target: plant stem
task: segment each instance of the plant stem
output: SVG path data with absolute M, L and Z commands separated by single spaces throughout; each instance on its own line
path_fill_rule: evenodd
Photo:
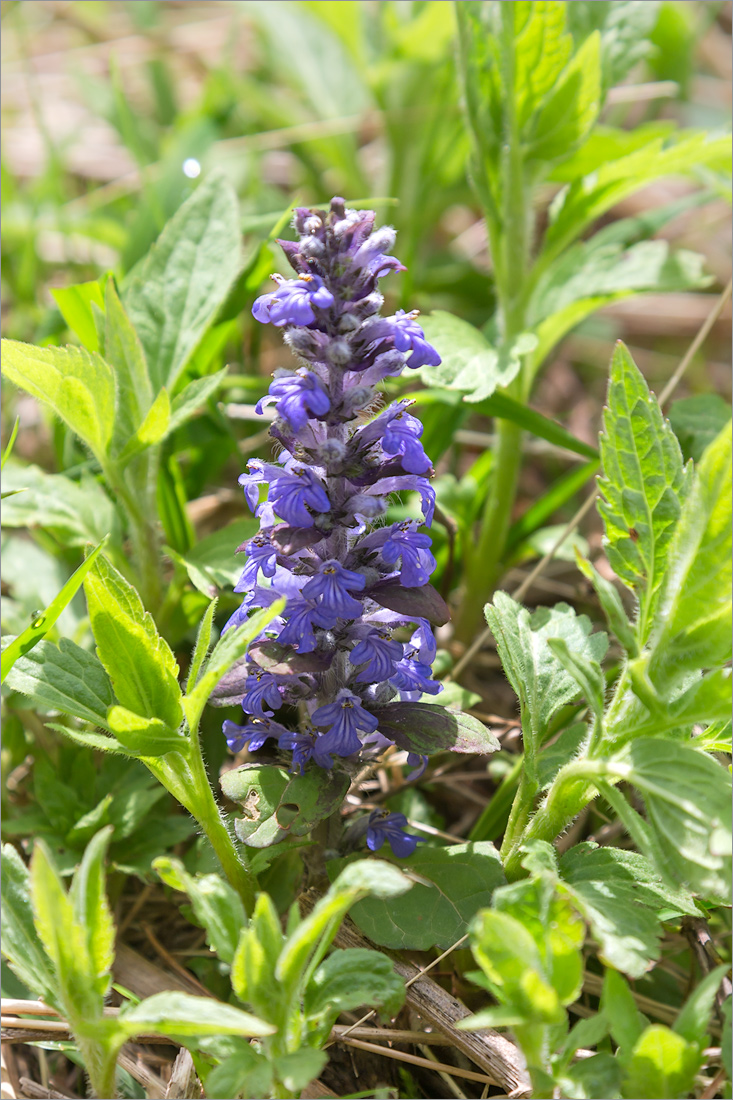
M 528 249 L 528 204 L 521 144 L 514 98 L 514 4 L 501 5 L 503 82 L 505 87 L 504 144 L 501 160 L 501 225 L 486 211 L 500 313 L 503 349 L 506 353 L 525 326 Z M 515 423 L 497 419 L 496 426 L 498 435 L 490 487 L 475 552 L 467 554 L 465 589 L 455 628 L 455 638 L 469 645 L 483 619 L 483 609 L 503 572 L 503 558 L 514 506 L 522 456 L 522 431 Z M 519 400 L 525 400 L 528 381 L 522 371 L 508 391 Z M 482 190 L 491 192 L 488 184 Z
M 211 789 L 202 757 L 197 733 L 192 732 L 187 754 L 171 753 L 157 764 L 147 761 L 148 767 L 155 776 L 198 822 L 211 844 L 231 885 L 238 892 L 248 916 L 253 912 L 258 883 L 255 876 L 240 856 Z

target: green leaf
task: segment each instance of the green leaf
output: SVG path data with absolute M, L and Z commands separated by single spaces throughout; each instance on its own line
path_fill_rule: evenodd
M 557 1076 L 557 1084 L 561 1091 L 561 1095 L 581 1100 L 620 1100 L 621 1073 L 618 1060 L 607 1053 L 599 1053 L 575 1063 Z
M 687 1042 L 679 1035 L 662 1025 L 655 1024 L 646 1029 L 637 1042 L 627 1065 L 623 1083 L 623 1095 L 631 1100 L 635 1097 L 685 1097 L 693 1090 L 696 1075 L 702 1062 L 701 1055 L 695 1045 Z
M 9 380 L 52 409 L 91 450 L 100 460 L 104 458 L 110 442 L 114 425 L 115 409 L 115 384 L 112 369 L 98 354 L 74 347 L 36 347 L 10 340 L 3 340 L 3 372 Z
M 142 421 L 127 441 L 123 449 L 117 457 L 117 461 L 120 466 L 124 465 L 141 452 L 158 443 L 168 434 L 171 420 L 171 407 L 169 395 L 166 389 L 162 388 L 146 413 Z
M 531 5 L 525 5 L 525 12 L 520 8 L 514 8 L 515 44 L 514 98 L 518 124 L 523 129 L 547 94 L 552 91 L 566 66 L 572 51 L 572 39 L 566 29 L 566 13 L 561 3 L 536 3 Z
M 602 82 L 604 92 L 617 83 L 641 60 L 648 55 L 652 47 L 650 36 L 658 17 L 660 4 L 655 0 L 592 0 L 589 2 L 575 2 L 567 5 L 568 26 L 576 41 L 581 41 L 595 30 L 600 31 L 601 39 Z
M 13 844 L 7 844 L 3 846 L 0 868 L 3 902 L 0 912 L 2 923 L 2 951 L 12 970 L 30 991 L 37 994 L 49 1005 L 59 1008 L 58 985 L 53 967 L 41 944 L 34 923 L 30 897 L 30 877 L 27 869 Z
M 729 995 L 722 1005 L 723 1025 L 721 1040 L 722 1058 L 723 1064 L 729 1077 L 733 1074 L 733 1063 L 731 1037 L 731 1019 L 733 1007 L 733 1001 Z
M 42 839 L 36 839 L 31 862 L 31 893 L 36 929 L 46 951 L 54 966 L 58 983 L 59 999 L 72 1024 L 79 1021 L 90 1024 L 102 1016 L 103 995 L 99 988 L 97 968 L 90 955 L 87 931 L 76 919 L 72 903 L 65 891 L 48 849 Z
M 152 618 L 144 609 L 138 593 L 104 557 L 100 557 L 85 581 L 85 586 L 90 618 L 100 660 L 111 678 L 117 698 L 122 706 L 143 717 L 158 719 L 171 729 L 176 729 L 182 720 L 181 693 L 177 680 L 178 666 L 168 644 L 158 633 Z
M 26 655 L 18 659 L 5 681 L 8 687 L 29 697 L 33 704 L 43 710 L 54 709 L 108 729 L 107 712 L 115 701 L 111 683 L 101 663 L 94 654 L 82 649 L 69 639 L 61 638 L 58 646 L 48 641 L 43 641 Z
M 684 883 L 704 897 L 722 900 L 730 895 L 731 835 L 730 777 L 727 770 L 706 754 L 678 742 L 651 738 L 642 738 L 631 742 L 629 750 L 631 764 L 621 774 L 640 791 L 644 799 L 649 825 L 653 831 L 656 851 L 649 853 L 661 860 L 660 870 L 669 883 Z
M 572 847 L 560 860 L 560 874 L 577 906 L 590 925 L 592 934 L 599 946 L 602 961 L 636 978 L 641 977 L 660 955 L 660 946 L 663 930 L 658 914 L 663 912 L 667 919 L 675 915 L 695 916 L 697 910 L 693 898 L 682 886 L 671 889 L 665 886 L 649 861 L 637 853 L 609 847 L 597 847 L 587 842 Z
M 674 1032 L 690 1043 L 695 1044 L 701 1052 L 708 1042 L 708 1030 L 716 996 L 721 984 L 722 979 L 728 968 L 724 963 L 706 974 L 686 1001 L 673 1026 Z
M 603 713 L 605 702 L 606 681 L 599 664 L 571 651 L 563 638 L 547 638 L 547 644 L 564 668 L 575 681 L 585 697 L 586 701 L 596 717 L 600 718 Z
M 605 633 L 590 634 L 591 624 L 587 616 L 577 616 L 574 610 L 564 603 L 557 604 L 553 609 L 541 608 L 531 614 L 504 592 L 499 592 L 485 609 L 487 621 L 494 635 L 504 670 L 520 701 L 525 742 L 531 738 L 530 751 L 539 749 L 549 722 L 554 714 L 578 695 L 578 686 L 574 678 L 566 671 L 547 645 L 548 637 L 561 637 L 578 657 L 600 663 L 608 647 Z
M 184 752 L 188 746 L 188 739 L 176 730 L 170 728 L 159 719 L 143 717 L 123 707 L 116 705 L 110 708 L 107 717 L 108 727 L 127 751 L 135 755 L 149 757 L 157 757 L 173 751 Z
M 534 939 L 540 957 L 542 975 L 549 983 L 562 1005 L 573 1003 L 581 993 L 583 965 L 580 949 L 585 937 L 584 923 L 569 899 L 557 891 L 557 863 L 554 851 L 548 843 L 534 843 L 523 864 L 532 873 L 532 878 L 512 883 L 497 890 L 492 901 L 494 909 L 517 920 Z M 481 958 L 475 954 L 486 974 L 490 976 Z
M 306 1016 L 310 1019 L 323 1017 L 322 1029 L 326 1028 L 326 1035 L 341 1012 L 352 1010 L 362 1006 L 382 1008 L 384 1017 L 391 1018 L 397 1015 L 405 999 L 404 981 L 394 972 L 392 961 L 386 956 L 374 951 L 363 949 L 335 950 L 321 965 L 313 976 L 306 992 L 305 1007 Z
M 160 857 L 153 862 L 153 867 L 163 881 L 172 888 L 188 895 L 197 921 L 206 930 L 207 940 L 212 949 L 223 962 L 231 964 L 241 932 L 247 922 L 241 900 L 236 892 L 217 874 L 198 874 L 194 876 L 187 872 L 180 860 L 170 857 Z
M 621 598 L 615 586 L 598 572 L 591 562 L 576 552 L 576 563 L 580 571 L 592 584 L 603 610 L 609 627 L 628 654 L 635 657 L 638 652 L 638 646 L 633 627 L 629 620 Z
M 213 620 L 218 602 L 214 598 L 209 604 L 200 622 L 189 668 L 185 692 L 190 693 L 198 681 L 201 672 L 207 661 L 210 649 Z
M 173 386 L 225 299 L 241 268 L 242 263 L 237 199 L 232 187 L 222 175 L 212 174 L 196 190 L 169 221 L 148 255 L 135 269 L 125 284 L 123 298 L 128 315 L 142 343 L 154 389 Z
M 529 307 L 529 322 L 540 340 L 535 362 L 541 362 L 561 338 L 584 318 L 603 306 L 635 294 L 651 291 L 682 290 L 705 287 L 712 279 L 704 274 L 704 257 L 685 250 L 671 251 L 668 242 L 661 240 L 644 240 L 632 244 L 621 234 L 611 236 L 609 229 L 617 230 L 618 222 L 590 238 L 567 249 L 545 270 L 533 292 Z M 629 226 L 629 237 L 641 219 L 624 219 L 620 224 Z M 643 231 L 644 222 L 636 230 L 636 235 Z
M 650 679 L 661 691 L 688 671 L 719 666 L 729 660 L 731 652 L 730 620 L 731 614 L 731 431 L 728 425 L 706 450 L 696 471 L 693 483 L 668 552 L 668 566 L 650 639 L 653 650 L 649 668 Z
M 294 1093 L 299 1093 L 304 1090 L 307 1085 L 318 1076 L 328 1062 L 328 1054 L 324 1051 L 303 1047 L 297 1051 L 280 1056 L 274 1060 L 273 1067 L 278 1079 L 282 1082 L 286 1089 Z
M 398 903 L 397 899 L 411 889 L 410 879 L 395 867 L 383 860 L 358 858 L 354 861 L 331 861 L 327 866 L 330 877 L 337 876 L 325 896 L 318 902 L 309 916 L 300 922 L 288 938 L 278 960 L 275 977 L 283 985 L 287 996 L 291 996 L 308 971 L 321 962 L 332 942 L 343 918 L 358 900 L 370 896 L 378 902 L 388 901 L 392 907 Z
M 3 472 L 3 483 L 6 489 L 20 493 L 2 506 L 2 526 L 13 528 L 24 527 L 49 529 L 68 547 L 83 547 L 89 542 L 98 543 L 108 532 L 117 540 L 119 532 L 119 523 L 113 503 L 97 481 L 90 474 L 83 474 L 80 482 L 73 481 L 63 475 L 47 473 L 38 466 L 22 466 L 12 463 Z
M 711 136 L 703 131 L 676 136 L 666 145 L 664 137 L 656 137 L 640 148 L 620 157 L 609 158 L 583 177 L 574 176 L 570 186 L 561 194 L 551 210 L 552 220 L 546 235 L 537 275 L 592 223 L 625 198 L 658 179 L 671 174 L 686 174 L 708 164 L 727 164 L 730 160 L 730 143 L 727 137 Z
M 216 373 L 195 379 L 188 384 L 172 401 L 170 422 L 167 431 L 167 435 L 171 433 L 189 420 L 193 415 L 218 389 L 227 371 L 226 367 Z
M 275 1029 L 269 1024 L 233 1006 L 205 997 L 197 997 L 174 991 L 167 991 L 152 996 L 135 1005 L 125 1005 L 117 1018 L 120 1027 L 129 1036 L 152 1033 L 176 1039 L 186 1039 L 194 1037 L 225 1035 L 263 1037 L 272 1034 Z
M 232 963 L 231 972 L 232 986 L 238 998 L 249 1005 L 258 1013 L 276 1025 L 283 1023 L 282 1008 L 285 993 L 275 982 L 275 971 L 284 941 L 279 919 L 273 903 L 268 894 L 259 894 L 251 922 L 241 932 Z
M 545 1024 L 560 1024 L 565 1017 L 560 1000 L 548 977 L 540 951 L 534 938 L 524 925 L 509 913 L 483 909 L 472 924 L 472 951 L 488 980 L 492 992 L 500 1002 L 518 1021 Z M 458 1023 L 460 1029 L 477 1027 L 477 1020 L 469 1018 Z
M 598 481 L 604 497 L 598 506 L 605 525 L 605 549 L 612 568 L 625 584 L 635 592 L 639 601 L 638 637 L 641 644 L 647 640 L 670 555 L 670 545 L 689 486 L 689 472 L 685 469 L 677 440 L 626 347 L 620 341 L 614 350 L 601 445 L 604 477 Z
M 184 706 L 189 719 L 196 711 L 200 712 L 212 691 L 226 673 L 246 652 L 250 644 L 284 608 L 285 600 L 277 600 L 268 608 L 258 611 L 239 627 L 226 631 L 220 638 L 213 650 L 205 668 L 194 689 L 185 697 Z
M 72 575 L 49 606 L 37 616 L 31 624 L 2 651 L 1 666 L 2 679 L 4 680 L 17 660 L 28 653 L 47 634 L 74 596 L 95 564 L 104 544 L 104 539 L 100 543 Z
M 91 303 L 95 303 L 99 308 L 104 308 L 103 280 L 91 281 L 65 287 L 49 288 L 69 329 L 77 335 L 86 349 L 91 352 L 100 351 Z
M 106 286 L 105 333 L 105 354 L 115 373 L 116 391 L 114 441 L 116 450 L 123 448 L 141 423 L 153 400 L 153 391 L 141 342 L 118 296 L 113 280 L 109 279 Z
M 621 974 L 612 969 L 607 969 L 604 977 L 600 1005 L 601 1012 L 607 1018 L 610 1034 L 619 1048 L 622 1057 L 629 1057 L 644 1028 L 644 1019 L 639 1012 L 628 984 Z
M 526 155 L 529 160 L 547 161 L 564 157 L 582 143 L 590 131 L 598 115 L 601 97 L 600 78 L 600 36 L 594 32 L 585 41 L 567 66 L 534 118 L 528 138 Z
M 242 571 L 243 563 L 236 556 L 237 549 L 256 534 L 259 528 L 257 520 L 244 519 L 235 521 L 203 539 L 184 554 L 171 553 L 175 561 L 185 568 L 194 586 L 209 598 L 221 588 L 234 586 Z
M 244 816 L 235 822 L 236 835 L 250 847 L 261 848 L 280 841 L 286 836 L 305 836 L 322 820 L 338 809 L 349 786 L 349 778 L 345 773 L 313 768 L 301 775 L 293 775 L 278 766 L 252 764 L 229 770 L 221 778 L 222 790 L 229 799 L 242 804 Z
M 695 395 L 672 402 L 669 412 L 669 421 L 678 439 L 685 460 L 692 458 L 696 463 L 700 461 L 705 450 L 716 438 L 731 419 L 731 406 L 720 395 L 711 393 Z
M 113 830 L 113 826 L 108 826 L 95 834 L 86 847 L 82 860 L 73 878 L 69 893 L 76 925 L 85 931 L 94 987 L 100 996 L 106 996 L 111 982 L 111 970 L 114 959 L 115 929 L 111 911 L 106 895 L 104 862 Z
M 415 884 L 409 893 L 388 903 L 372 898 L 359 902 L 351 912 L 352 919 L 372 942 L 388 948 L 426 950 L 434 946 L 445 948 L 465 934 L 468 923 L 480 908 L 489 904 L 494 890 L 505 881 L 497 851 L 490 842 L 453 845 L 443 848 L 419 847 L 404 865 L 407 873 L 415 878 Z M 347 864 L 347 860 L 333 860 L 326 865 L 330 877 Z
M 232 1097 L 244 1095 L 265 1097 L 271 1093 L 273 1077 L 273 1066 L 263 1055 L 256 1053 L 252 1047 L 244 1043 L 237 1046 L 237 1051 L 212 1069 L 206 1078 L 206 1090 L 211 1096 Z
M 492 347 L 481 332 L 469 323 L 445 311 L 435 311 L 420 320 L 427 337 L 440 353 L 442 361 L 438 367 L 422 368 L 421 373 L 428 385 L 444 385 L 450 388 L 464 391 L 468 402 L 479 402 L 490 398 L 498 386 L 507 386 L 518 374 L 523 356 L 532 351 L 536 344 L 535 338 L 526 333 L 518 337 L 511 347 L 498 350 Z
M 491 397 L 477 404 L 472 411 L 480 414 L 511 421 L 540 438 L 544 439 L 563 449 L 591 458 L 598 458 L 598 453 L 593 447 L 578 439 L 556 422 L 544 416 L 527 405 L 513 399 L 506 394 L 494 393 Z

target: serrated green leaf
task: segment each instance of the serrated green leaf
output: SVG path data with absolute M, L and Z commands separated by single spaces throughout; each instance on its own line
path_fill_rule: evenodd
M 171 729 L 177 729 L 182 719 L 181 694 L 177 679 L 178 666 L 168 644 L 158 633 L 151 616 L 144 609 L 138 593 L 104 557 L 100 557 L 86 579 L 85 586 L 90 617 L 99 657 L 110 677 L 118 700 L 122 706 L 143 717 L 158 719 Z
M 580 911 L 589 923 L 593 937 L 599 945 L 601 960 L 635 978 L 641 977 L 659 956 L 661 940 L 664 931 L 657 913 L 694 916 L 697 911 L 693 898 L 682 886 L 672 890 L 664 884 L 648 860 L 637 853 L 609 847 L 596 847 L 587 842 L 573 847 L 560 859 L 560 873 Z
M 19 494 L 2 507 L 2 526 L 12 528 L 24 527 L 50 529 L 69 547 L 84 547 L 88 542 L 98 543 L 109 532 L 116 539 L 119 534 L 119 523 L 113 503 L 96 480 L 89 475 L 83 475 L 79 483 L 59 474 L 49 474 L 37 466 L 22 466 L 12 463 L 3 471 L 3 486 Z
M 485 909 L 478 914 L 473 924 L 471 944 L 474 956 L 488 979 L 492 991 L 503 1007 L 524 1023 L 557 1024 L 564 1020 L 564 1013 L 558 996 L 545 971 L 544 963 L 535 939 L 522 923 L 509 913 Z M 471 1026 L 470 1019 L 457 1024 L 462 1029 Z
M 623 1095 L 628 1098 L 649 1096 L 676 1097 L 686 1097 L 693 1089 L 696 1075 L 703 1060 L 695 1044 L 688 1043 L 680 1036 L 663 1025 L 655 1024 L 647 1028 L 638 1039 L 626 1068 L 623 1083 Z
M 650 855 L 660 861 L 659 870 L 670 883 L 684 883 L 707 899 L 726 899 L 730 894 L 731 834 L 731 786 L 728 771 L 706 754 L 678 742 L 642 737 L 629 745 L 630 765 L 623 772 L 623 777 L 635 785 L 643 796 L 649 825 L 654 837 L 655 849 Z
M 410 892 L 399 898 L 390 900 L 388 904 L 373 898 L 360 901 L 351 912 L 351 917 L 372 942 L 388 948 L 426 950 L 433 946 L 447 947 L 466 933 L 468 923 L 480 908 L 489 904 L 494 890 L 505 881 L 497 851 L 490 842 L 454 845 L 443 848 L 419 847 L 404 865 L 406 871 L 415 878 L 415 884 Z M 333 860 L 326 866 L 331 876 L 347 864 L 345 860 Z
M 85 931 L 94 988 L 103 997 L 108 992 L 111 980 L 111 970 L 114 959 L 115 929 L 111 911 L 106 895 L 104 862 L 113 830 L 111 825 L 97 832 L 87 845 L 80 864 L 74 875 L 68 896 L 73 909 L 75 923 Z
M 172 388 L 191 355 L 225 299 L 241 268 L 241 256 L 238 203 L 232 187 L 222 175 L 212 174 L 203 182 L 166 225 L 156 243 L 125 284 L 123 298 L 127 313 L 142 343 L 154 389 L 164 386 Z
M 288 937 L 277 963 L 275 979 L 284 986 L 286 993 L 289 997 L 308 973 L 321 962 L 332 942 L 343 918 L 358 900 L 371 897 L 376 902 L 389 901 L 391 907 L 399 903 L 397 899 L 411 889 L 412 881 L 392 864 L 380 859 L 364 859 L 357 856 L 356 860 L 330 861 L 327 868 L 333 883 L 325 896 L 318 902 L 309 916 L 300 922 Z
M 590 634 L 591 624 L 587 616 L 577 616 L 573 609 L 561 602 L 552 609 L 540 608 L 532 615 L 504 592 L 499 592 L 485 609 L 487 621 L 494 635 L 504 670 L 520 701 L 525 743 L 531 739 L 530 750 L 539 751 L 547 725 L 554 714 L 578 695 L 578 686 L 548 647 L 547 638 L 562 637 L 571 649 L 581 657 L 599 662 L 606 653 L 607 644 L 605 633 Z
M 3 902 L 0 912 L 2 923 L 2 951 L 12 970 L 30 991 L 37 994 L 49 1005 L 59 1008 L 58 985 L 53 968 L 36 932 L 30 898 L 30 874 L 13 844 L 5 844 L 3 848 L 0 869 Z
M 639 602 L 638 639 L 643 644 L 648 637 L 670 555 L 670 545 L 689 486 L 690 474 L 685 468 L 676 438 L 625 346 L 619 341 L 613 355 L 601 447 L 604 477 L 598 481 L 604 497 L 598 505 L 605 527 L 605 548 L 611 566 L 624 583 L 636 593 Z
M 685 460 L 692 458 L 696 463 L 700 461 L 705 450 L 716 438 L 731 419 L 731 405 L 716 393 L 695 395 L 672 402 L 669 412 L 669 421 L 678 439 Z
M 94 654 L 82 649 L 69 639 L 61 638 L 58 646 L 48 641 L 42 641 L 26 655 L 18 659 L 5 681 L 8 687 L 29 697 L 33 704 L 43 709 L 54 709 L 108 729 L 107 711 L 114 703 L 114 695 L 110 681 L 101 663 Z
M 729 660 L 731 650 L 731 432 L 728 425 L 707 449 L 696 471 L 691 490 L 684 505 L 672 542 L 668 548 L 668 567 L 660 594 L 650 639 L 653 652 L 649 667 L 649 677 L 660 691 L 689 671 L 719 666 Z
M 27 654 L 39 643 L 53 626 L 96 564 L 105 540 L 103 539 L 64 585 L 56 597 L 34 620 L 27 628 L 3 649 L 1 660 L 1 675 L 3 682 L 18 659 Z
M 11 340 L 2 340 L 3 371 L 6 378 L 52 409 L 91 450 L 100 459 L 105 456 L 113 431 L 115 412 L 115 384 L 112 369 L 98 354 L 74 347 L 37 347 Z

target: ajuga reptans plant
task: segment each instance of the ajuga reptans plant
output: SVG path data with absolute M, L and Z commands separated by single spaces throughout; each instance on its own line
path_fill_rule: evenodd
M 226 626 L 242 623 L 253 609 L 266 607 L 282 596 L 287 602 L 282 613 L 249 649 L 243 687 L 244 725 L 224 722 L 224 732 L 231 750 L 259 749 L 269 737 L 292 756 L 291 770 L 302 773 L 308 767 L 333 768 L 335 756 L 355 763 L 381 753 L 389 744 L 373 711 L 395 699 L 413 701 L 442 689 L 430 674 L 437 647 L 429 619 L 412 608 L 423 610 L 434 565 L 430 538 L 415 520 L 386 523 L 384 517 L 391 494 L 410 489 L 420 493 L 425 527 L 431 525 L 434 507 L 431 463 L 421 444 L 422 424 L 409 411 L 410 399 L 394 401 L 376 414 L 378 383 L 404 370 L 441 362 L 416 320 L 416 311 L 381 317 L 380 277 L 405 268 L 389 253 L 396 234 L 388 227 L 374 229 L 375 213 L 345 208 L 343 200 L 334 197 L 328 213 L 298 208 L 293 221 L 300 240 L 280 242 L 297 277 L 288 280 L 276 275 L 277 289 L 256 299 L 252 312 L 258 321 L 283 327 L 286 342 L 302 363 L 295 370 L 277 370 L 266 397 L 257 406 L 274 405 L 276 416 L 270 432 L 281 448 L 276 462 L 253 459 L 240 479 L 249 507 L 260 519 L 260 532 L 243 547 L 248 557 L 236 589 L 245 598 Z M 406 837 L 398 821 L 375 812 L 366 837 L 371 848 L 393 840 L 402 853 L 414 849 L 418 838 Z M 273 640 L 288 653 L 272 671 Z M 428 757 L 411 752 L 408 763 L 423 769 Z M 284 707 L 299 718 L 291 723 L 281 716 Z

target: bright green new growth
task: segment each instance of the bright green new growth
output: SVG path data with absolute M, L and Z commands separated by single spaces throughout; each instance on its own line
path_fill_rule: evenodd
M 678 523 L 681 507 L 689 487 L 691 467 L 685 468 L 677 439 L 624 345 L 618 342 L 612 359 L 608 398 L 600 444 L 604 475 L 598 482 L 604 498 L 598 506 L 605 528 L 605 550 L 612 569 L 636 595 L 639 603 L 637 639 L 640 646 L 646 642 L 655 612 L 659 589 L 665 575 L 670 541 Z
M 400 870 L 381 860 L 361 860 L 346 867 L 309 914 L 301 919 L 296 901 L 291 908 L 285 933 L 271 898 L 261 892 L 248 922 L 235 893 L 215 875 L 189 875 L 178 860 L 156 860 L 155 868 L 167 884 L 188 894 L 197 919 L 206 931 L 208 942 L 230 969 L 233 990 L 239 1000 L 272 1025 L 272 1035 L 261 1042 L 257 1051 L 244 1042 L 209 1048 L 219 1061 L 204 1080 L 208 1095 L 295 1097 L 325 1066 L 324 1046 L 339 1013 L 365 1005 L 376 1007 L 386 1019 L 396 1015 L 404 1002 L 404 986 L 387 957 L 364 949 L 329 950 L 347 912 L 356 902 L 369 896 L 389 903 L 409 891 L 413 883 Z
M 207 998 L 163 992 L 134 1005 L 127 1003 L 116 1016 L 104 1015 L 104 998 L 109 990 L 114 953 L 115 930 L 105 888 L 104 859 L 112 830 L 110 826 L 98 832 L 88 845 L 67 894 L 44 841 L 36 840 L 29 873 L 10 844 L 4 847 L 2 864 L 3 886 L 3 951 L 10 965 L 29 989 L 59 1010 L 66 1019 L 82 1054 L 95 1096 L 102 1098 L 115 1096 L 115 1064 L 123 1043 L 143 1033 L 167 1036 L 184 1042 L 208 1035 L 267 1036 L 275 1029 L 268 1023 L 237 1008 Z
M 594 584 L 613 631 L 627 651 L 606 703 L 606 679 L 599 666 L 605 652 L 605 635 L 574 634 L 576 618 L 563 606 L 531 616 L 503 592 L 485 609 L 506 674 L 519 697 L 525 755 L 502 849 L 508 879 L 521 876 L 527 842 L 551 841 L 601 792 L 668 887 L 684 885 L 705 900 L 722 900 L 730 890 L 730 777 L 706 751 L 707 741 L 693 737 L 693 726 L 708 726 L 726 719 L 731 704 L 730 647 L 730 425 L 708 446 L 696 468 L 684 467 L 678 444 L 627 350 L 620 345 L 614 354 L 601 449 L 604 465 L 600 509 L 606 526 L 606 545 L 611 565 L 637 596 L 636 616 L 630 623 L 615 589 L 588 563 L 580 564 Z M 537 756 L 554 714 L 580 694 L 593 715 L 587 735 L 555 774 L 538 806 Z M 632 974 L 636 964 L 608 927 L 597 931 L 608 957 Z M 609 867 L 610 889 L 623 899 L 632 867 Z M 643 800 L 646 817 L 639 816 L 616 786 L 622 779 L 635 787 Z M 578 903 L 592 924 L 599 905 L 586 892 Z M 642 942 L 650 944 L 648 930 L 640 929 Z

